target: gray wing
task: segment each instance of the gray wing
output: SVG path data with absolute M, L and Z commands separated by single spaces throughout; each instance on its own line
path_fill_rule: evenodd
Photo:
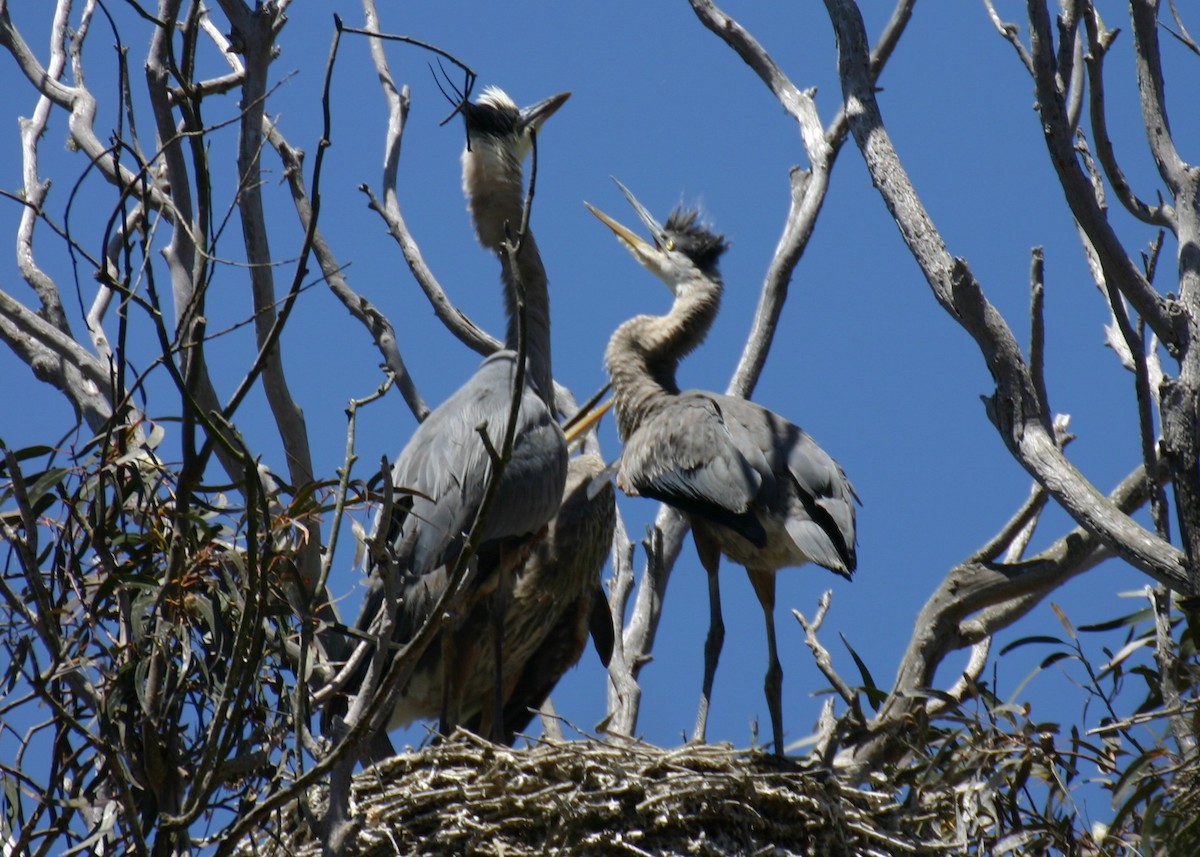
M 509 411 L 515 358 L 511 352 L 499 352 L 488 358 L 474 375 L 419 426 L 393 467 L 392 480 L 395 487 L 415 489 L 411 510 L 389 538 L 396 551 L 400 569 L 419 577 L 450 561 L 461 547 L 481 504 L 492 464 L 476 427 L 484 423 L 493 446 L 500 450 Z M 512 455 L 484 531 L 485 542 L 537 532 L 555 513 L 561 500 L 567 469 L 567 452 L 562 430 L 529 384 L 522 395 Z
M 754 444 L 745 443 L 745 430 L 725 418 L 723 398 L 700 392 L 687 392 L 673 399 L 670 404 L 647 417 L 625 443 L 617 482 L 625 493 L 653 497 L 692 515 L 698 515 L 736 530 L 759 548 L 765 545 L 766 534 L 752 507 L 767 483 L 774 479 L 770 466 Z
M 816 563 L 849 576 L 856 568 L 856 532 L 855 509 L 858 497 L 840 465 L 819 447 L 811 437 L 798 429 L 799 435 L 796 443 L 790 447 L 788 457 L 789 470 L 803 498 L 811 498 L 813 506 L 806 505 L 809 521 L 788 521 L 788 529 L 794 540 Z
M 492 463 L 476 427 L 484 424 L 494 448 L 501 449 L 510 407 L 515 358 L 512 352 L 499 352 L 488 358 L 474 375 L 419 426 L 393 466 L 391 476 L 399 497 L 403 488 L 414 491 L 389 519 L 376 518 L 373 533 L 385 527 L 399 577 L 395 582 L 399 605 L 392 639 L 405 643 L 423 625 L 449 583 L 449 565 L 462 548 L 483 500 Z M 567 447 L 561 429 L 533 387 L 527 384 L 521 398 L 512 454 L 484 530 L 481 553 L 498 540 L 535 533 L 553 517 L 561 501 L 567 470 Z M 369 633 L 386 602 L 386 586 L 378 567 L 369 568 L 369 587 L 355 624 L 358 630 Z M 363 662 L 358 675 L 346 684 L 352 690 L 360 685 L 368 665 Z M 436 645 L 426 653 L 426 661 L 438 658 Z M 336 704 L 330 712 L 340 713 Z
M 515 361 L 513 352 L 501 351 L 486 359 L 473 376 L 420 424 L 392 467 L 391 480 L 398 490 L 411 489 L 411 507 L 386 521 L 376 518 L 373 533 L 386 526 L 399 577 L 396 588 L 401 602 L 394 639 L 405 641 L 423 624 L 448 581 L 447 566 L 461 550 L 483 500 L 492 462 L 475 427 L 485 424 L 493 445 L 500 450 L 509 410 Z M 500 539 L 534 533 L 553 517 L 561 500 L 567 471 L 567 450 L 563 432 L 533 388 L 527 385 L 522 396 L 512 454 L 485 528 L 481 549 Z M 384 588 L 377 568 L 371 567 L 368 593 L 355 624 L 361 630 L 368 630 L 384 602 Z
M 795 544 L 814 562 L 848 576 L 856 567 L 855 505 L 858 499 L 841 466 L 798 426 L 758 404 L 734 397 L 713 396 L 722 408 L 732 440 L 743 450 L 752 449 L 772 472 L 775 490 L 761 492 L 759 500 L 766 511 L 782 516 L 784 525 Z

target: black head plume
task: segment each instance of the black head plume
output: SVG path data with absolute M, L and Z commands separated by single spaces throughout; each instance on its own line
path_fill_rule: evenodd
M 729 243 L 723 235 L 716 233 L 701 221 L 699 210 L 679 207 L 672 211 L 664 225 L 664 230 L 674 242 L 674 249 L 684 254 L 702 270 L 711 272 L 716 270 L 720 257 L 729 248 Z
M 473 137 L 488 136 L 499 138 L 513 135 L 518 132 L 522 118 L 520 110 L 512 99 L 499 89 L 488 86 L 475 102 L 463 103 L 462 110 L 469 139 Z

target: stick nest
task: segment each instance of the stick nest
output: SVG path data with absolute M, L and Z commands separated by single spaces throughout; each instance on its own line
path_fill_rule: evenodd
M 893 793 L 852 788 L 825 771 L 808 770 L 758 751 L 735 750 L 730 745 L 690 745 L 668 750 L 634 742 L 540 742 L 527 749 L 502 748 L 461 732 L 450 743 L 397 755 L 354 778 L 351 811 L 359 826 L 349 852 L 361 855 L 491 855 L 502 857 L 533 855 L 886 855 L 947 853 L 946 843 L 928 841 L 929 830 L 946 828 L 929 815 L 898 803 Z M 280 815 L 283 833 L 263 831 L 243 851 L 258 854 L 319 855 L 321 846 L 293 807 Z M 310 795 L 317 811 L 326 800 L 323 789 Z

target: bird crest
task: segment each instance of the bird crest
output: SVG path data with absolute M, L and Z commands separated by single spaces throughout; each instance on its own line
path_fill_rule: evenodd
M 724 235 L 715 232 L 703 222 L 698 209 L 679 207 L 671 212 L 663 228 L 673 240 L 675 245 L 674 249 L 684 254 L 703 270 L 710 273 L 714 271 L 721 256 L 730 246 Z
M 463 108 L 470 134 L 502 137 L 514 134 L 521 117 L 520 109 L 509 95 L 497 87 L 487 86 L 476 102 L 464 104 Z

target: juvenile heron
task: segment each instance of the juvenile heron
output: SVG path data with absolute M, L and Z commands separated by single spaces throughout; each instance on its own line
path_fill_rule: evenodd
M 591 495 L 588 489 L 605 468 L 603 460 L 593 453 L 571 457 L 563 500 L 544 537 L 534 544 L 529 557 L 516 575 L 505 632 L 505 702 L 503 714 L 503 742 L 510 745 L 527 726 L 563 675 L 581 659 L 590 632 L 603 664 L 607 667 L 613 644 L 613 629 L 607 601 L 599 578 L 611 546 L 616 517 L 615 493 L 610 480 L 603 480 Z M 476 719 L 467 722 L 467 727 L 480 734 L 489 734 L 490 709 L 484 708 Z
M 511 457 L 504 470 L 476 558 L 475 586 L 442 633 L 442 645 L 431 645 L 398 695 L 388 728 L 406 725 L 419 718 L 439 717 L 443 734 L 487 705 L 500 709 L 503 626 L 503 604 L 511 589 L 511 574 L 559 508 L 568 468 L 567 445 L 555 416 L 547 278 L 532 233 L 522 235 L 514 269 L 505 246 L 506 235 L 515 236 L 521 224 L 524 200 L 523 162 L 533 147 L 533 136 L 570 95 L 564 92 L 521 110 L 501 89 L 487 88 L 477 102 L 463 106 L 468 142 L 462 157 L 463 184 L 479 241 L 499 256 L 508 322 L 505 349 L 489 356 L 471 378 L 421 423 L 396 461 L 390 477 L 394 486 L 412 491 L 408 512 L 375 524 L 388 527 L 387 543 L 398 579 L 384 582 L 379 564 L 369 569 L 370 586 L 356 625 L 367 636 L 377 632 L 387 605 L 386 584 L 393 584 L 398 597 L 393 643 L 406 643 L 422 625 L 443 591 L 482 503 L 493 464 L 478 431 L 483 425 L 494 449 L 500 450 L 511 407 L 518 347 L 517 283 L 524 289 L 526 366 Z M 492 669 L 478 669 L 491 620 L 496 653 Z M 373 752 L 377 757 L 388 748 L 385 735 L 376 737 Z M 502 716 L 493 717 L 495 734 L 503 734 Z
M 624 443 L 616 481 L 626 494 L 652 497 L 683 511 L 690 519 L 697 552 L 707 574 L 710 599 L 710 627 L 706 641 L 704 682 L 693 740 L 704 741 L 713 681 L 724 637 L 718 578 L 721 554 L 745 567 L 765 615 L 769 660 L 764 686 L 771 717 L 775 752 L 783 754 L 781 687 L 782 671 L 777 652 L 774 616 L 776 570 L 813 562 L 849 579 L 855 568 L 855 494 L 841 467 L 804 431 L 772 411 L 745 399 L 699 390 L 680 391 L 675 380 L 678 362 L 702 342 L 717 315 L 723 288 L 717 264 L 728 243 L 701 223 L 697 211 L 675 210 L 661 226 L 619 181 L 618 185 L 652 236 L 650 243 L 600 211 L 588 206 L 642 265 L 667 284 L 675 298 L 666 316 L 640 315 L 622 324 L 611 338 L 604 358 L 611 377 L 618 429 Z

